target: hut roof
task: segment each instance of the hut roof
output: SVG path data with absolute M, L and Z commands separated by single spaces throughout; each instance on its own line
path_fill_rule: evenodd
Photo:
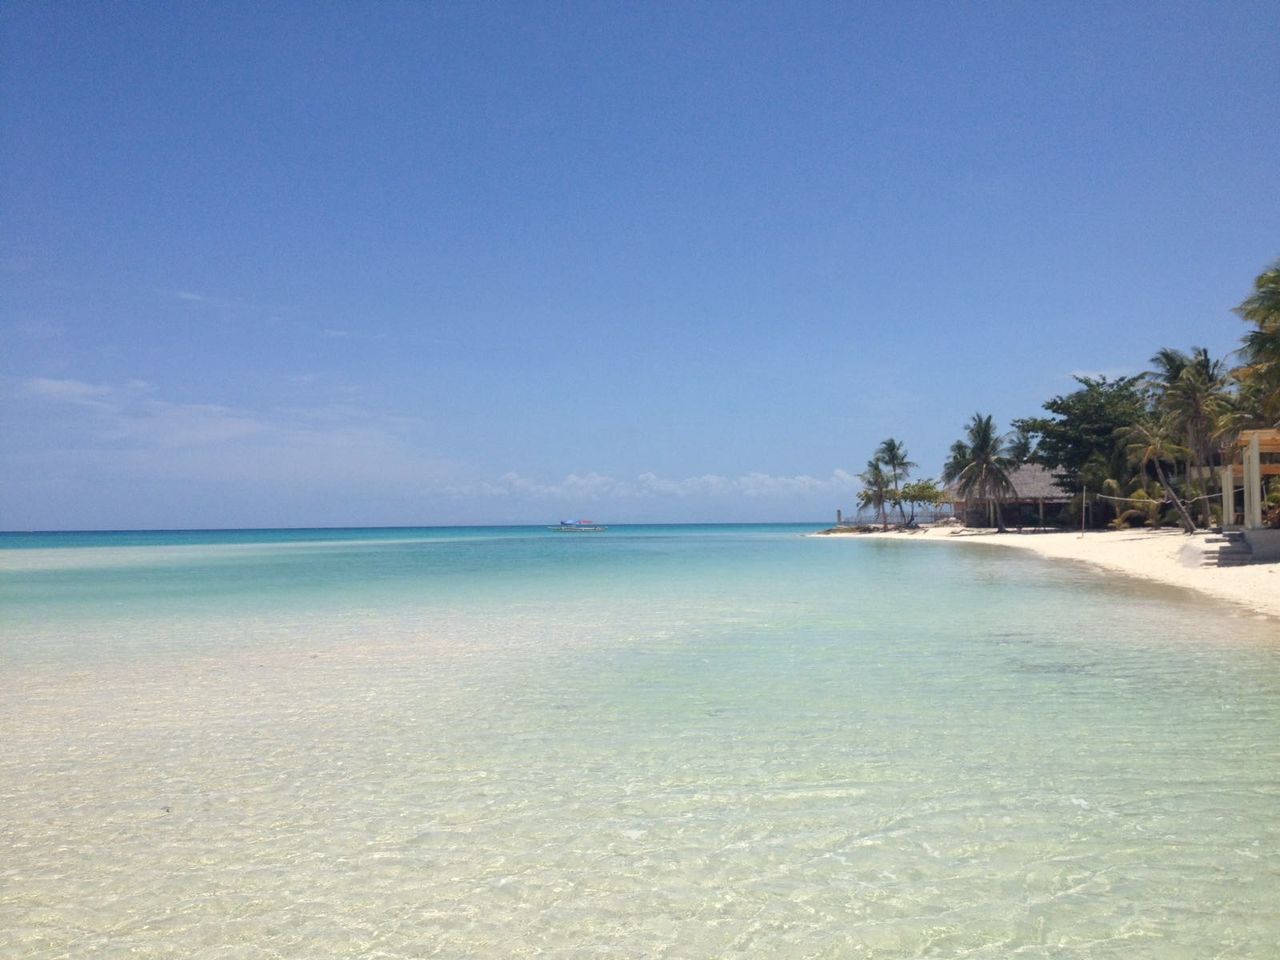
M 1280 429 L 1272 429 L 1254 429 L 1242 430 L 1233 447 L 1237 450 L 1242 447 L 1248 446 L 1255 434 L 1259 441 L 1259 445 L 1261 453 L 1275 453 L 1280 452 Z M 1234 454 L 1239 459 L 1239 452 Z
M 1064 502 L 1070 499 L 1070 495 L 1057 485 L 1051 472 L 1043 466 L 1027 463 L 1015 467 L 1007 472 L 1015 491 L 1010 500 L 1039 500 Z M 947 485 L 946 489 L 954 498 L 959 496 L 954 482 Z
M 1065 501 L 1071 498 L 1057 483 L 1049 469 L 1036 464 L 1023 464 L 1008 472 L 1016 493 L 1015 499 L 1040 500 L 1054 500 Z

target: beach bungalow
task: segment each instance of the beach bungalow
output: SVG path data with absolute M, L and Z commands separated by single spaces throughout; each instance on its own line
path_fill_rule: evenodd
M 1028 463 L 1015 467 L 1007 473 L 1015 491 L 1000 503 L 1005 526 L 1013 527 L 1041 527 L 1061 524 L 1063 511 L 1071 499 L 1071 495 L 1058 486 L 1051 472 L 1043 466 Z M 952 483 L 945 489 L 951 498 L 955 516 L 962 518 L 967 526 L 983 526 L 994 525 L 994 519 L 989 513 L 988 505 L 984 501 L 972 500 L 966 503 Z
M 1220 472 L 1222 496 L 1223 528 L 1240 530 L 1251 551 L 1255 561 L 1280 561 L 1280 529 L 1268 528 L 1266 521 L 1266 483 L 1280 475 L 1280 429 L 1255 429 L 1242 431 L 1235 444 L 1226 451 Z

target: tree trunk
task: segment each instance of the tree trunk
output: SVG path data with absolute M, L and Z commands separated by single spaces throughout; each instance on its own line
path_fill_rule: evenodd
M 1157 458 L 1154 462 L 1158 478 L 1167 496 L 1172 499 L 1178 512 L 1185 533 L 1193 534 L 1196 528 L 1194 522 L 1189 515 L 1185 507 L 1171 486 L 1160 462 Z

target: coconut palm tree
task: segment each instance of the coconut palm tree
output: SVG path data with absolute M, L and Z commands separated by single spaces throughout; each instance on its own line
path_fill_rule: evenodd
M 1246 411 L 1253 425 L 1280 426 L 1280 260 L 1255 278 L 1254 293 L 1243 301 L 1234 311 L 1257 328 L 1244 335 L 1241 352 L 1246 364 L 1233 374 L 1241 383 L 1242 399 L 1250 403 Z
M 1187 451 L 1177 444 L 1170 417 L 1149 417 L 1121 431 L 1129 461 L 1144 472 L 1152 465 L 1166 497 L 1172 501 L 1177 511 L 1184 530 L 1188 534 L 1194 533 L 1195 525 L 1185 506 L 1176 493 L 1164 469 L 1164 463 L 1174 463 L 1179 457 L 1187 455 Z
M 878 460 L 874 459 L 867 462 L 867 468 L 859 476 L 864 488 L 858 494 L 859 509 L 874 509 L 877 520 L 881 521 L 887 531 L 888 523 L 886 506 L 891 488 L 889 476 L 885 473 L 882 465 Z
M 1015 428 L 1008 445 L 1008 453 L 1015 465 L 1029 464 L 1035 457 L 1037 452 L 1035 436 L 1027 423 L 1015 421 Z
M 1234 311 L 1245 320 L 1263 328 L 1273 329 L 1280 326 L 1280 261 L 1277 261 L 1256 278 L 1254 284 L 1254 293 L 1244 300 Z
M 1191 361 L 1187 354 L 1174 348 L 1161 348 L 1150 360 L 1155 369 L 1142 374 L 1143 379 L 1158 390 L 1177 381 L 1183 371 Z
M 956 440 L 950 447 L 947 460 L 943 470 L 943 484 L 949 484 L 955 481 L 967 463 L 970 455 L 968 445 L 962 440 Z
M 891 484 L 902 520 L 906 523 L 906 514 L 900 498 L 900 480 L 905 481 L 911 469 L 918 465 L 909 460 L 905 446 L 899 441 L 893 438 L 886 438 L 875 451 L 874 460 L 890 471 Z
M 1227 388 L 1227 370 L 1223 360 L 1213 360 L 1205 348 L 1194 348 L 1188 365 L 1166 396 L 1165 404 L 1185 436 L 1193 467 L 1201 468 L 1208 463 L 1214 450 L 1217 424 L 1226 408 Z
M 1181 447 L 1186 450 L 1186 478 L 1189 485 L 1194 485 L 1200 495 L 1208 495 L 1207 466 L 1211 461 L 1220 438 L 1229 425 L 1227 414 L 1230 408 L 1227 371 L 1222 360 L 1212 360 L 1205 348 L 1197 347 L 1188 355 L 1176 350 L 1163 349 L 1151 359 L 1158 369 L 1145 375 L 1153 393 L 1156 411 L 1168 419 L 1168 425 L 1182 440 Z
M 1007 472 L 1015 465 L 1006 448 L 1005 438 L 996 430 L 992 417 L 975 413 L 966 429 L 966 439 L 953 444 L 944 476 L 949 475 L 961 495 L 967 499 L 974 498 L 987 501 L 989 514 L 993 512 L 998 531 L 1005 529 L 999 503 L 1014 490 Z

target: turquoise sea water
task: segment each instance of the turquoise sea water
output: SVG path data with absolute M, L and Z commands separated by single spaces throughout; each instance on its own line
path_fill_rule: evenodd
M 557 534 L 538 528 L 5 535 L 0 539 L 0 850 L 0 957 L 1151 957 L 1275 957 L 1280 937 L 1280 626 L 1178 592 L 981 546 L 810 538 L 797 526 L 615 527 L 603 534 Z

